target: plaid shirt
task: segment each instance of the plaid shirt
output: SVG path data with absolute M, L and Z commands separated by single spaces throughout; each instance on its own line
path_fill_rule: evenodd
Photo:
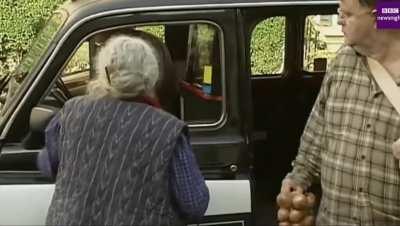
M 296 181 L 305 187 L 309 186 L 314 182 L 320 182 L 323 192 L 317 218 L 317 225 L 400 225 L 400 175 L 399 162 L 393 156 L 391 144 L 400 137 L 400 117 L 374 80 L 367 66 L 365 57 L 359 55 L 350 47 L 346 46 L 341 49 L 324 79 L 321 89 L 302 136 L 298 155 L 293 163 L 293 171 L 286 176 Z M 400 85 L 400 78 L 396 78 L 396 82 Z

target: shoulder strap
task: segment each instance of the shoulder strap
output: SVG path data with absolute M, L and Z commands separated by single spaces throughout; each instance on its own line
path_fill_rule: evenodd
M 371 72 L 375 79 L 378 84 L 388 99 L 394 107 L 399 114 L 400 114 L 400 89 L 394 81 L 386 69 L 377 61 L 369 57 L 367 59 Z
M 368 57 L 367 59 L 371 72 L 375 79 L 378 84 L 388 99 L 394 107 L 399 114 L 400 114 L 400 89 L 387 71 L 379 62 L 373 59 Z M 392 147 L 393 153 L 395 157 L 396 158 L 400 160 L 400 138 L 392 144 Z M 400 166 L 400 161 L 399 163 L 399 168 Z

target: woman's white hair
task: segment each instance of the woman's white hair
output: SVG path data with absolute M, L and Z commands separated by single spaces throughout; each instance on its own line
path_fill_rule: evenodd
M 119 35 L 109 39 L 99 53 L 97 57 L 96 69 L 97 77 L 88 84 L 88 94 L 93 96 L 100 97 L 109 95 L 118 98 L 124 98 L 135 97 L 141 95 L 148 95 L 154 93 L 155 87 L 160 75 L 159 57 L 153 47 L 141 38 L 137 37 L 132 37 L 125 35 Z

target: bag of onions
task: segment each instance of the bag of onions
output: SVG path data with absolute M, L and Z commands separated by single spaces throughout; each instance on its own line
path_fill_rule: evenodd
M 289 192 L 291 193 L 280 193 L 277 197 L 277 203 L 279 207 L 278 213 L 277 215 L 279 223 L 279 226 L 313 226 L 315 222 L 313 210 L 315 203 L 315 194 L 309 193 Z

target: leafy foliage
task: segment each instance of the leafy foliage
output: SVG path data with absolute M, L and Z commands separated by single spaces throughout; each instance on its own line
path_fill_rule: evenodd
M 45 23 L 47 19 L 58 5 L 64 1 L 62 0 L 0 0 L 0 74 L 1 76 L 13 70 L 20 61 L 22 57 L 26 52 L 35 36 Z
M 265 20 L 261 22 L 254 28 L 251 41 L 251 63 L 252 75 L 269 74 L 273 74 L 281 72 L 281 68 L 283 63 L 285 40 L 285 17 L 274 17 Z
M 89 48 L 89 44 L 88 42 L 84 42 L 75 53 L 68 63 L 66 67 L 63 72 L 64 75 L 67 75 L 71 73 L 75 73 L 86 70 L 90 70 Z

